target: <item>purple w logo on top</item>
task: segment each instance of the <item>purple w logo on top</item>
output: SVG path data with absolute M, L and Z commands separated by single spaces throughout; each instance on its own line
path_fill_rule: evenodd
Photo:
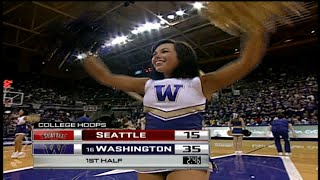
M 174 92 L 172 92 L 172 90 L 171 85 L 155 85 L 156 92 L 158 100 L 159 101 L 166 101 L 166 97 L 167 97 L 169 101 L 174 101 L 172 102 L 176 101 L 176 100 L 179 90 L 184 86 L 180 84 L 176 84 L 178 85 L 173 85 L 174 87 Z

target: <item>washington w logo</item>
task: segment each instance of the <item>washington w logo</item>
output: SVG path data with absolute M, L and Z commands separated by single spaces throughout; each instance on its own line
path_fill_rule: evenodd
M 46 153 L 47 154 L 63 154 L 65 149 L 65 145 L 63 144 L 46 144 L 44 145 Z
M 174 92 L 172 92 L 172 90 L 171 85 L 167 85 L 167 88 L 166 85 L 157 85 L 155 86 L 156 90 L 156 94 L 157 94 L 158 101 L 166 101 L 166 97 L 169 101 L 175 102 L 173 101 L 176 101 L 179 90 L 184 86 L 180 84 L 178 85 L 173 85 L 174 87 Z

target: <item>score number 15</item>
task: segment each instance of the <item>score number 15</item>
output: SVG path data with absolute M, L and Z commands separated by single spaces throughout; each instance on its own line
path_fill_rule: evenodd
M 199 139 L 200 137 L 200 132 L 198 131 L 187 131 L 183 133 L 186 134 L 188 139 Z

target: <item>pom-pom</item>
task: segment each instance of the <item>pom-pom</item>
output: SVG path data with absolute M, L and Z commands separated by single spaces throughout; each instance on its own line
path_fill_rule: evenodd
M 95 51 L 103 44 L 107 34 L 110 30 L 108 27 L 106 22 L 102 18 L 98 19 L 97 20 L 98 15 L 94 13 L 88 13 L 79 17 L 79 18 L 66 23 L 65 26 L 65 34 L 69 36 L 65 38 L 69 39 L 68 40 L 68 42 L 72 42 L 71 45 L 73 48 L 77 48 L 81 51 Z
M 228 130 L 227 133 L 228 136 L 232 136 L 232 131 L 230 130 Z
M 106 38 L 108 34 L 111 30 L 109 24 L 104 20 L 107 18 L 100 18 L 101 14 L 94 12 L 87 12 L 80 16 L 79 18 L 68 21 L 63 24 L 55 24 L 48 29 L 48 37 L 50 42 L 52 42 L 50 49 L 55 50 L 54 56 L 60 53 L 67 55 L 66 54 L 70 52 L 89 52 L 87 51 L 95 52 L 103 45 Z M 61 56 L 65 57 L 64 55 Z
M 252 132 L 246 129 L 243 130 L 243 135 L 246 136 L 251 136 Z
M 294 2 L 290 1 L 284 2 L 214 2 L 208 2 L 206 8 L 203 13 L 215 26 L 228 33 L 234 36 L 238 36 L 242 33 L 248 33 L 253 32 L 257 29 L 263 29 L 268 32 L 275 32 L 277 25 L 292 24 L 291 18 L 295 16 L 303 16 L 303 14 L 306 10 L 301 2 Z
M 36 123 L 40 121 L 40 116 L 37 114 L 29 114 L 26 118 L 26 122 L 32 124 Z

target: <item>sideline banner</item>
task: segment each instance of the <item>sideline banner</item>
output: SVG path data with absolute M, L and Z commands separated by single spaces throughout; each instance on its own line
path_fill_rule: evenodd
M 292 127 L 294 128 L 294 129 L 298 139 L 301 138 L 318 138 L 318 126 L 316 125 L 297 125 Z M 252 132 L 251 136 L 245 138 L 273 138 L 272 132 L 268 130 L 269 128 L 269 126 L 248 126 L 245 128 Z M 227 135 L 227 131 L 229 130 L 229 127 L 225 127 L 227 126 L 223 127 L 206 127 L 203 129 L 210 130 L 210 134 L 211 138 L 218 137 L 231 137 Z M 290 137 L 292 137 L 292 133 L 290 131 L 289 133 Z

